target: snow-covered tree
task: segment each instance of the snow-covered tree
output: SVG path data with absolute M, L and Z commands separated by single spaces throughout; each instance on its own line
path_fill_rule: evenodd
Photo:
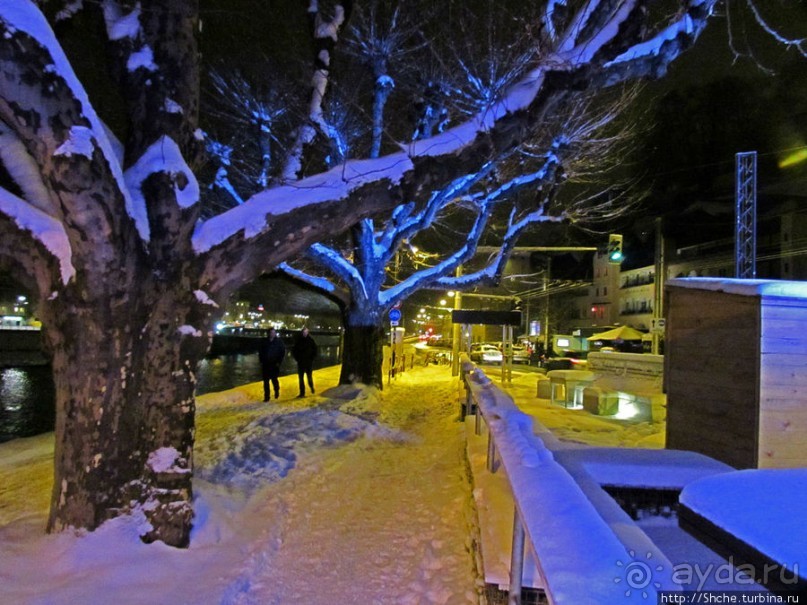
M 562 183 L 587 181 L 593 170 L 604 173 L 617 157 L 615 149 L 626 142 L 625 130 L 611 123 L 630 100 L 627 93 L 608 104 L 603 96 L 597 97 L 598 109 L 579 99 L 568 113 L 544 118 L 540 132 L 509 154 L 433 193 L 425 205 L 403 204 L 394 209 L 387 220 L 364 219 L 351 228 L 348 244 L 340 239 L 316 244 L 306 251 L 302 266 L 298 260 L 281 264 L 281 271 L 340 302 L 345 330 L 340 381 L 345 384 L 358 381 L 383 387 L 382 351 L 387 313 L 418 290 L 433 288 L 460 290 L 497 283 L 519 237 L 537 224 L 565 221 L 601 220 L 626 210 L 628 203 L 614 204 L 610 195 L 595 195 L 586 200 L 558 201 L 556 195 Z M 483 260 L 475 255 L 480 239 L 488 232 L 498 251 Z M 430 231 L 438 224 L 452 233 L 437 246 Z
M 418 289 L 445 286 L 464 289 L 497 280 L 518 237 L 533 224 L 564 219 L 579 220 L 592 208 L 549 209 L 558 183 L 580 169 L 582 158 L 595 158 L 600 172 L 609 162 L 609 151 L 620 137 L 604 129 L 626 104 L 625 98 L 606 109 L 596 106 L 585 92 L 556 109 L 548 108 L 537 129 L 517 151 L 491 158 L 479 173 L 467 175 L 432 193 L 427 203 L 417 208 L 411 203 L 398 206 L 385 221 L 368 217 L 352 227 L 347 245 L 337 238 L 333 246 L 321 241 L 307 252 L 306 259 L 328 272 L 334 280 L 300 269 L 300 262 L 283 264 L 282 271 L 340 301 L 345 329 L 341 383 L 358 381 L 382 386 L 382 350 L 386 312 Z M 367 116 L 365 153 L 372 159 L 379 156 L 384 138 L 395 132 L 413 132 L 412 142 L 444 130 L 450 123 L 487 110 L 538 52 L 532 34 L 519 31 L 524 22 L 492 3 L 478 14 L 465 10 L 451 25 L 469 39 L 448 40 L 445 34 L 441 50 L 432 45 L 424 51 L 422 20 L 396 6 L 386 10 L 375 0 L 355 16 L 344 41 L 347 57 L 357 62 L 359 72 L 366 71 L 368 108 L 351 112 L 348 103 L 339 103 L 339 86 L 327 97 L 317 93 L 317 106 L 338 107 L 318 132 L 331 142 L 328 160 L 344 157 L 337 149 L 360 147 L 341 143 L 361 136 L 346 136 L 337 125 L 352 113 L 354 123 Z M 423 238 L 423 232 L 450 215 L 457 237 L 427 264 L 412 268 L 400 265 L 406 251 Z M 504 222 L 497 254 L 461 278 L 452 277 L 456 269 L 473 259 L 477 244 L 496 215 Z M 415 112 L 390 116 L 384 110 L 394 90 L 397 97 L 418 99 Z M 516 196 L 526 188 L 532 192 L 528 203 L 516 203 Z M 599 106 L 611 105 L 606 95 L 600 95 Z M 295 146 L 292 155 L 298 159 L 302 150 Z M 422 63 L 432 63 L 431 69 L 422 70 Z
M 203 148 L 198 126 L 199 99 L 198 0 L 102 0 L 85 4 L 84 11 L 102 9 L 113 81 L 106 87 L 86 87 L 39 4 L 31 0 L 0 0 L 0 158 L 3 168 L 0 196 L 0 264 L 37 294 L 37 311 L 52 364 L 56 391 L 55 472 L 49 529 L 94 528 L 111 517 L 134 512 L 144 515 L 143 538 L 180 546 L 188 543 L 193 514 L 194 373 L 209 344 L 219 306 L 235 289 L 336 231 L 345 229 L 367 214 L 411 201 L 421 204 L 449 186 L 475 176 L 490 160 L 512 152 L 551 106 L 564 102 L 570 89 L 604 87 L 642 76 L 662 76 L 668 64 L 695 40 L 713 13 L 718 0 L 683 0 L 668 3 L 673 10 L 654 11 L 645 0 L 549 0 L 544 3 L 543 29 L 534 59 L 485 111 L 439 134 L 369 160 L 348 161 L 335 168 L 291 182 L 279 182 L 244 199 L 241 205 L 203 219 L 196 172 Z M 119 119 L 105 126 L 99 116 L 114 87 L 122 92 Z M 52 18 L 65 18 L 81 10 L 81 0 L 72 0 Z

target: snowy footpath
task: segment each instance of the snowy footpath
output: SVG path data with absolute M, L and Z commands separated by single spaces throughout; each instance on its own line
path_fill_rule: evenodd
M 260 383 L 200 397 L 196 457 L 196 518 L 190 549 L 178 550 L 159 544 L 143 545 L 137 537 L 142 518 L 117 519 L 86 535 L 43 535 L 51 474 L 52 436 L 23 439 L 0 445 L 0 603 L 29 604 L 253 604 L 257 605 L 448 604 L 477 603 L 479 587 L 471 538 L 475 534 L 470 483 L 465 458 L 463 424 L 456 421 L 460 383 L 442 366 L 409 370 L 382 392 L 367 388 L 337 387 L 338 367 L 316 371 L 317 395 L 295 400 L 296 376 L 283 378 L 280 403 L 260 403 Z

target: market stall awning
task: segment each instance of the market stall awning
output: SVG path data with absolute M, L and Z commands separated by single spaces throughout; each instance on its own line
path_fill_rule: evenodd
M 587 338 L 588 341 L 609 340 L 642 340 L 644 333 L 629 326 L 619 326 L 619 327 L 600 333 L 591 336 Z

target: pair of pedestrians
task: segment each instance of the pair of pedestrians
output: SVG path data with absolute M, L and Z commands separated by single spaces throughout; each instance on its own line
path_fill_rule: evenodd
M 275 399 L 279 399 L 280 387 L 279 382 L 280 366 L 285 356 L 285 346 L 274 328 L 271 328 L 267 337 L 262 340 L 259 350 L 259 360 L 261 364 L 264 392 L 264 401 L 269 402 L 272 389 Z M 298 368 L 299 390 L 298 399 L 305 396 L 305 379 L 306 377 L 311 394 L 315 392 L 313 382 L 313 362 L 317 354 L 317 346 L 310 334 L 308 328 L 304 327 L 298 336 L 292 349 L 292 355 L 297 363 Z

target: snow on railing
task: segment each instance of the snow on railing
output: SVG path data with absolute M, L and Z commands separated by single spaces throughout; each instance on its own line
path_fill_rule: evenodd
M 495 473 L 501 465 L 508 480 L 515 504 L 510 573 L 509 604 L 520 605 L 525 543 L 529 545 L 541 575 L 546 583 L 546 595 L 550 605 L 605 605 L 656 602 L 661 584 L 653 581 L 653 569 L 642 560 L 632 560 L 633 555 L 614 533 L 568 471 L 554 460 L 553 454 L 533 431 L 533 419 L 518 409 L 511 397 L 499 389 L 466 358 L 462 366 L 462 375 L 467 389 L 466 412 L 476 408 L 476 433 L 481 434 L 482 419 L 489 429 L 488 470 Z M 647 583 L 625 582 L 625 573 L 650 571 Z

